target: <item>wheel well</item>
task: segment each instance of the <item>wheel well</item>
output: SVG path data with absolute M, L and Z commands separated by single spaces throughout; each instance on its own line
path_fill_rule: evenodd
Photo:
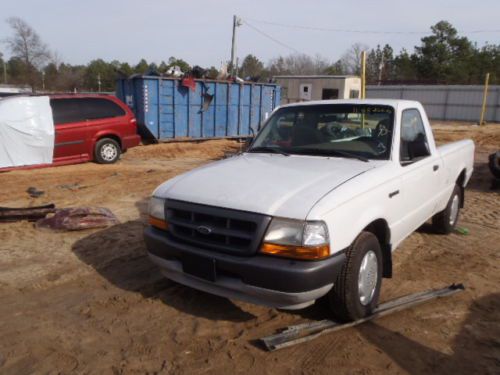
M 456 181 L 457 184 L 463 188 L 464 187 L 465 187 L 466 169 L 463 169 L 458 177 Z
M 466 169 L 463 169 L 458 177 L 456 181 L 456 183 L 461 189 L 461 200 L 460 205 L 462 209 L 464 206 L 465 185 L 466 173 Z
M 121 139 L 120 137 L 113 134 L 105 134 L 107 135 L 98 136 L 100 137 L 96 140 L 96 144 L 99 140 L 106 138 L 112 139 L 116 141 L 119 145 L 121 150 L 122 148 L 122 144 Z
M 390 241 L 390 229 L 385 219 L 377 219 L 364 228 L 364 231 L 370 232 L 374 234 L 377 238 L 381 246 L 383 259 L 383 278 L 392 278 L 392 247 Z

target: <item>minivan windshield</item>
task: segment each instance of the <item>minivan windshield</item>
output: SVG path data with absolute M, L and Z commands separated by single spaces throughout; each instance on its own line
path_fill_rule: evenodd
M 284 155 L 295 154 L 350 157 L 364 160 L 371 159 L 389 159 L 392 139 L 394 118 L 394 107 L 379 105 L 338 104 L 321 104 L 319 105 L 302 105 L 286 107 L 277 110 L 270 118 L 257 136 L 248 152 L 258 152 L 279 153 Z

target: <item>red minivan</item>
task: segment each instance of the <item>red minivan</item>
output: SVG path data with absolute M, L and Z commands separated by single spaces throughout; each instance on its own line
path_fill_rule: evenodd
M 135 117 L 131 110 L 122 102 L 114 96 L 98 94 L 56 94 L 49 96 L 52 109 L 55 129 L 55 139 L 53 165 L 70 164 L 94 160 L 98 163 L 108 164 L 116 162 L 122 153 L 129 148 L 136 146 L 140 143 Z

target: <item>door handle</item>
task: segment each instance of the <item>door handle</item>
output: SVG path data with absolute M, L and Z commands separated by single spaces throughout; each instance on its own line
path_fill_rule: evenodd
M 394 196 L 399 194 L 399 190 L 395 190 L 397 191 L 394 191 L 390 193 L 389 194 L 389 198 L 395 197 Z
M 437 171 L 439 169 L 439 165 L 434 165 L 433 167 L 433 171 Z

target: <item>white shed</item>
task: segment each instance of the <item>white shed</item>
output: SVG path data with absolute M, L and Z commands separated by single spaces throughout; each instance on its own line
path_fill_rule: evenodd
M 361 88 L 361 77 L 350 75 L 284 75 L 274 77 L 275 81 L 281 86 L 281 104 L 313 100 L 318 100 L 360 98 Z

